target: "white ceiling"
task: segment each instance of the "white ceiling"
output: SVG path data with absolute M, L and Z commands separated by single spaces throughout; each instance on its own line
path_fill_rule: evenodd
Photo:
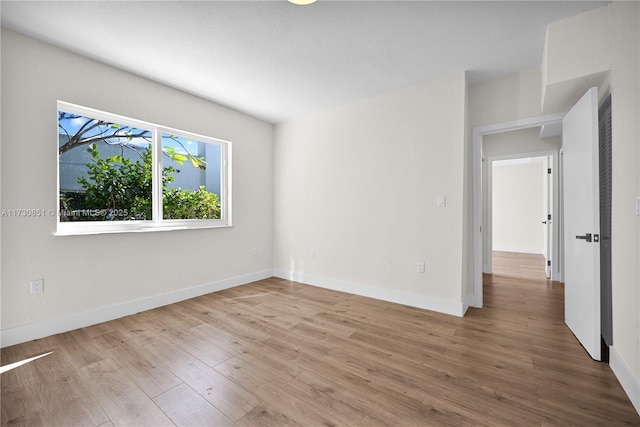
M 520 1 L 319 1 L 309 6 L 296 6 L 284 1 L 94 1 L 3 1 L 1 5 L 2 25 L 8 28 L 269 121 L 276 123 L 463 70 L 468 70 L 471 81 L 479 81 L 526 69 L 540 66 L 546 26 L 549 22 L 606 4 L 602 2 Z

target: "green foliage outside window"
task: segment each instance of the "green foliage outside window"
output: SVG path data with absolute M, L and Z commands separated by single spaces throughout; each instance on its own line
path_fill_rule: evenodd
M 95 144 L 90 144 L 87 149 L 91 156 L 91 161 L 87 164 L 88 178 L 78 176 L 77 180 L 85 192 L 67 192 L 60 195 L 61 210 L 66 211 L 89 210 L 93 213 L 88 216 L 80 216 L 77 218 L 90 218 L 94 220 L 143 220 L 152 218 L 151 196 L 152 192 L 152 153 L 150 147 L 140 152 L 140 159 L 134 161 L 119 155 L 102 158 Z M 163 219 L 220 219 L 220 201 L 217 194 L 206 191 L 204 185 L 194 191 L 177 188 L 168 188 L 168 184 L 174 180 L 173 175 L 175 171 L 173 167 L 165 167 L 162 171 L 163 201 Z
M 163 219 L 182 219 L 186 218 L 197 219 L 215 219 L 220 218 L 220 202 L 217 194 L 206 191 L 204 186 L 200 186 L 198 190 L 192 191 L 183 189 L 173 188 L 164 191 L 163 196 Z

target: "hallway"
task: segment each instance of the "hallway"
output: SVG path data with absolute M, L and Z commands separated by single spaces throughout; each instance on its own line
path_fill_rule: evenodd
M 522 371 L 518 373 L 523 389 L 528 388 L 536 394 L 539 409 L 556 417 L 559 424 L 562 418 L 567 425 L 640 425 L 640 420 L 607 363 L 594 362 L 578 342 L 564 322 L 564 284 L 546 279 L 544 272 L 544 258 L 540 255 L 503 252 L 493 252 L 493 274 L 484 274 L 484 308 L 480 310 L 471 309 L 465 318 L 475 322 L 482 321 L 486 326 L 486 330 L 474 332 L 474 337 L 479 339 L 487 348 L 495 351 L 496 366 L 503 360 L 513 363 L 519 359 L 522 364 Z

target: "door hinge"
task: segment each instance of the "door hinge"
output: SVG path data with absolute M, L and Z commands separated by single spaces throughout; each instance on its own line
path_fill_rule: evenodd
M 550 214 L 548 214 L 547 218 L 548 216 L 548 220 L 551 220 L 552 219 L 552 215 Z
M 551 260 L 547 260 L 547 266 L 551 266 Z
M 549 175 L 550 174 L 552 173 L 552 169 L 550 168 L 549 167 L 547 171 Z

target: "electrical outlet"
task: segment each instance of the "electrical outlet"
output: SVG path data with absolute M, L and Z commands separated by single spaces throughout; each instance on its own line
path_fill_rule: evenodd
M 416 271 L 419 273 L 425 273 L 425 262 L 419 261 L 421 262 L 417 262 L 417 264 Z
M 30 293 L 31 295 L 40 294 L 44 292 L 44 279 L 36 279 L 38 280 L 34 280 L 30 281 Z

